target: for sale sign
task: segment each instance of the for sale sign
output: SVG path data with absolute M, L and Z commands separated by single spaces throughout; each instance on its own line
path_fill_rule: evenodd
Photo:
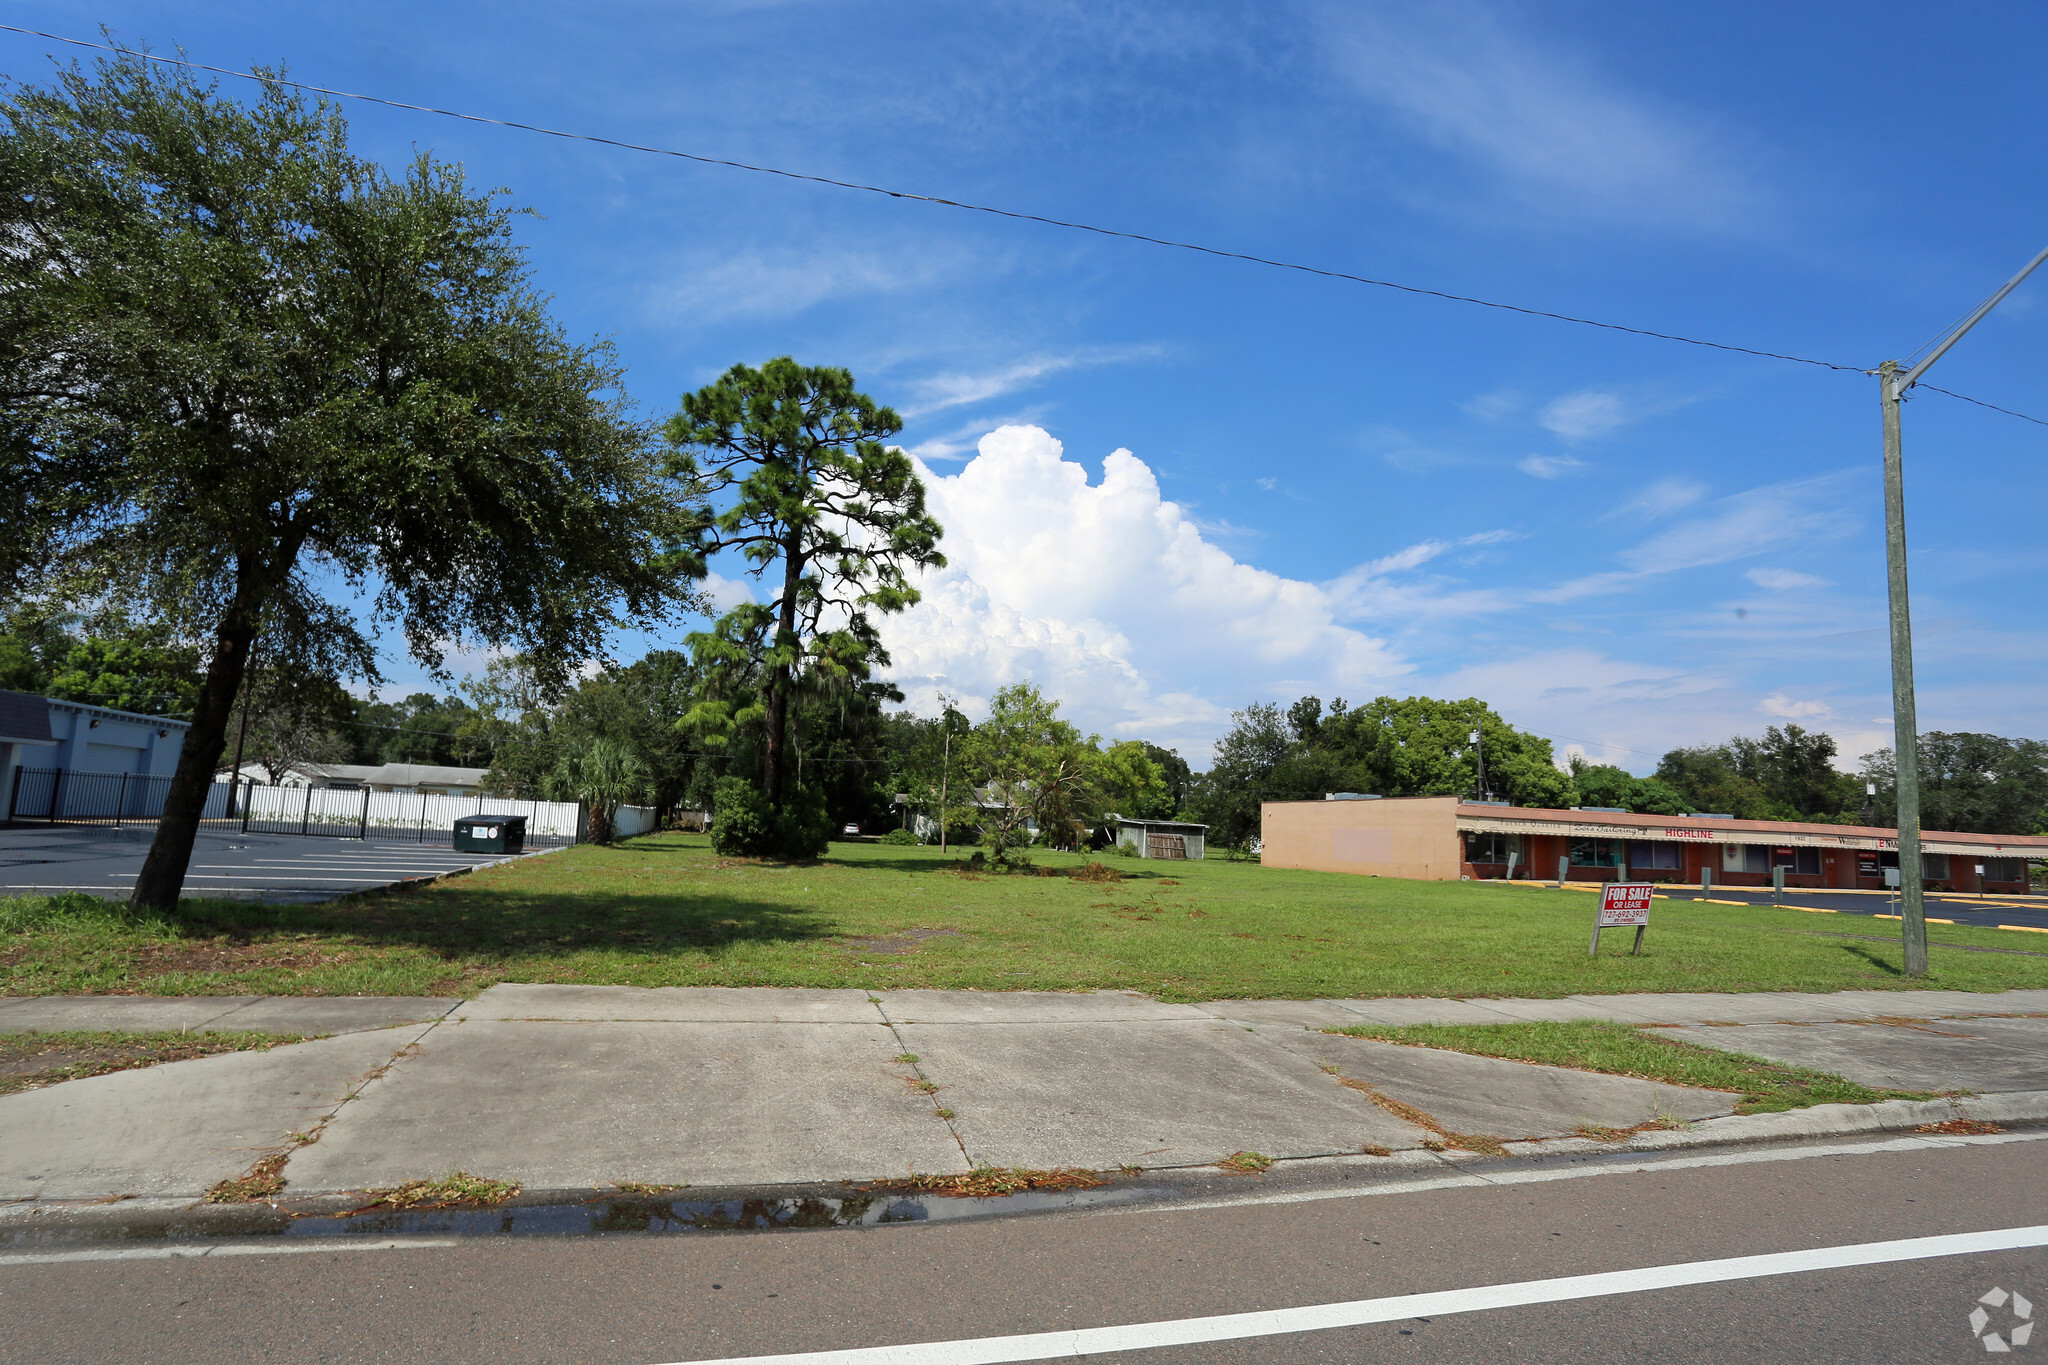
M 1620 927 L 1635 927 L 1636 933 L 1632 954 L 1639 953 L 1646 930 L 1654 885 L 1647 883 L 1611 883 L 1603 886 L 1599 909 L 1588 955 L 1597 955 L 1600 931 L 1605 928 Z
M 1654 885 L 1646 883 L 1637 884 L 1611 883 L 1603 886 L 1598 921 L 1598 927 L 1646 926 Z

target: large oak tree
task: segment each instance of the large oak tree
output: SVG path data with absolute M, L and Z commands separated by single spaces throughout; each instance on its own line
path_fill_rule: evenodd
M 438 670 L 449 647 L 517 647 L 544 678 L 558 681 L 596 653 L 619 618 L 659 615 L 698 568 L 687 548 L 689 504 L 662 475 L 648 430 L 627 412 L 610 352 L 567 340 L 533 287 L 500 198 L 471 191 L 460 170 L 423 155 L 395 176 L 352 154 L 337 110 L 306 101 L 265 71 L 260 96 L 246 106 L 138 56 L 124 56 L 0 101 L 0 518 L 0 566 L 24 597 L 123 608 L 198 645 L 207 663 L 188 735 L 133 901 L 144 908 L 175 905 L 242 675 L 259 634 L 265 657 L 320 673 L 378 680 L 377 630 L 395 626 L 413 657 Z

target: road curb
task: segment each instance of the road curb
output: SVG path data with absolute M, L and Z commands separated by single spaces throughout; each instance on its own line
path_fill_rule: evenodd
M 1895 1100 L 1866 1105 L 1830 1104 L 1783 1112 L 1719 1118 L 1698 1122 L 1685 1129 L 1636 1134 L 1626 1146 L 1634 1150 L 1667 1150 L 1698 1146 L 1797 1138 L 1850 1136 L 1866 1133 L 1903 1131 L 1960 1119 L 1997 1123 L 2048 1120 L 2048 1091 L 2027 1091 L 1924 1101 Z

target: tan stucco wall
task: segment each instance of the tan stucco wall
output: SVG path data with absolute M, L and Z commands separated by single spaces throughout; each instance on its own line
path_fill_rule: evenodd
M 1430 880 L 1457 880 L 1461 874 L 1462 850 L 1456 823 L 1457 797 L 1446 796 L 1357 801 L 1267 802 L 1262 805 L 1262 865 Z

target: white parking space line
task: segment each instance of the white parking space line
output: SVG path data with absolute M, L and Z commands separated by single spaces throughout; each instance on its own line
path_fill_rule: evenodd
M 310 1241 L 264 1244 L 176 1244 L 145 1247 L 96 1248 L 76 1251 L 16 1254 L 0 1253 L 0 1269 L 18 1266 L 89 1262 L 163 1259 L 188 1259 L 314 1253 L 334 1253 L 417 1250 L 459 1246 L 456 1240 L 389 1240 L 376 1242 Z
M 721 1359 L 715 1365 L 996 1365 L 1300 1333 L 1442 1315 L 1575 1300 L 1806 1272 L 2048 1246 L 2048 1226 L 2035 1226 L 1747 1256 L 1295 1308 L 1046 1333 Z

